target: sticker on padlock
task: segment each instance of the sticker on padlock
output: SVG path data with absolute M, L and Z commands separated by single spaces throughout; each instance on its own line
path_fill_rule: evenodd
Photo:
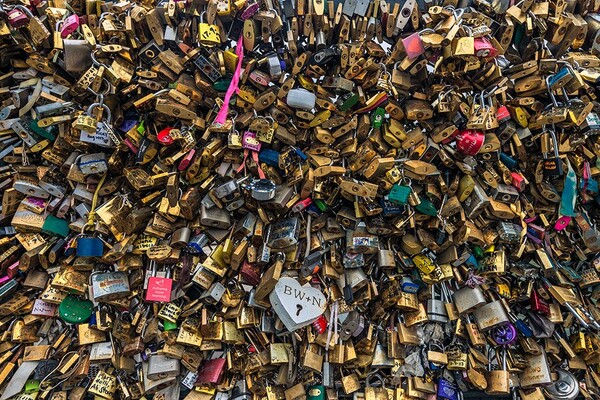
M 145 296 L 146 301 L 155 302 L 170 302 L 171 300 L 173 280 L 170 276 L 170 268 L 167 268 L 166 272 L 163 272 L 164 276 L 157 276 L 157 268 L 156 263 L 152 260 L 152 268 L 149 275 L 147 276 L 146 297 Z

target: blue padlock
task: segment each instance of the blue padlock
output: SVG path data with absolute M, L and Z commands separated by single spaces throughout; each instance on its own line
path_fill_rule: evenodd
M 437 393 L 437 397 L 440 398 L 450 400 L 459 400 L 459 389 L 457 385 L 443 378 L 440 378 L 438 384 Z
M 279 152 L 272 149 L 266 148 L 261 150 L 259 154 L 259 161 L 273 167 L 278 168 L 279 168 L 279 158 L 280 154 Z
M 103 242 L 99 238 L 95 237 L 79 237 L 77 240 L 77 244 L 76 253 L 78 257 L 102 257 L 103 253 Z

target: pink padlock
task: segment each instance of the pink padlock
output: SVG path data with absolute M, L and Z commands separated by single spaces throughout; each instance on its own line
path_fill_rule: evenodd
M 479 37 L 474 39 L 474 47 L 476 56 L 484 58 L 493 58 L 497 56 L 498 52 L 487 38 L 483 37 Z
M 12 28 L 18 29 L 28 24 L 29 18 L 27 14 L 20 8 L 15 8 L 7 12 L 8 21 Z
M 79 18 L 76 14 L 72 14 L 63 21 L 62 26 L 60 30 L 61 36 L 62 39 L 66 38 L 78 28 L 80 24 Z
M 407 55 L 409 59 L 413 60 L 422 54 L 426 52 L 421 38 L 419 32 L 416 32 L 403 39 L 401 39 Z
M 257 140 L 257 136 L 255 132 L 246 131 L 245 133 L 244 131 L 242 143 L 243 148 L 258 152 L 260 151 L 261 147 L 261 143 Z

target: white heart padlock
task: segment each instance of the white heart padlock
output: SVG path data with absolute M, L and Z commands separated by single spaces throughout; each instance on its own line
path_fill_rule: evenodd
M 270 293 L 269 298 L 273 309 L 288 330 L 292 331 L 308 325 L 315 321 L 325 310 L 327 305 L 325 296 L 321 291 L 308 285 L 303 287 L 296 279 L 288 277 L 281 277 L 277 283 L 273 291 Z

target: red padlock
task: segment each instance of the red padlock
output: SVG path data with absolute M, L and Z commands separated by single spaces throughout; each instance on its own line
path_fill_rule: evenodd
M 317 332 L 319 334 L 320 334 L 324 333 L 327 327 L 327 321 L 323 315 L 322 315 L 318 318 L 312 323 L 313 327 Z
M 485 139 L 485 135 L 481 131 L 473 130 L 463 130 L 456 136 L 457 149 L 464 154 L 473 156 L 479 153 L 484 143 Z
M 496 116 L 499 123 L 502 123 L 507 121 L 510 120 L 511 116 L 509 111 L 507 107 L 503 105 L 502 105 L 498 107 L 497 114 Z
M 511 172 L 511 176 L 512 180 L 511 184 L 520 192 L 521 192 L 525 189 L 526 183 L 525 184 L 525 179 L 520 173 L 516 172 Z
M 298 213 L 296 212 L 300 212 L 312 204 L 312 200 L 311 198 L 307 198 L 299 201 L 292 207 L 292 211 Z
M 474 39 L 474 45 L 475 53 L 478 57 L 487 58 L 493 58 L 497 56 L 498 52 L 487 38 L 483 37 L 479 37 Z
M 260 282 L 261 270 L 256 264 L 250 263 L 245 260 L 240 271 L 240 277 L 242 278 L 243 282 L 249 285 L 253 286 L 257 286 Z
M 535 289 L 534 289 L 530 298 L 531 310 L 546 316 L 550 314 L 550 310 L 548 302 L 545 301 L 538 293 Z
M 62 26 L 60 30 L 61 36 L 62 39 L 66 38 L 77 29 L 80 25 L 79 17 L 77 15 L 73 14 L 72 14 L 62 22 Z
M 157 134 L 157 140 L 164 145 L 170 145 L 175 142 L 174 141 L 174 140 L 171 136 L 171 131 L 175 128 L 169 127 L 167 127 L 163 129 Z

